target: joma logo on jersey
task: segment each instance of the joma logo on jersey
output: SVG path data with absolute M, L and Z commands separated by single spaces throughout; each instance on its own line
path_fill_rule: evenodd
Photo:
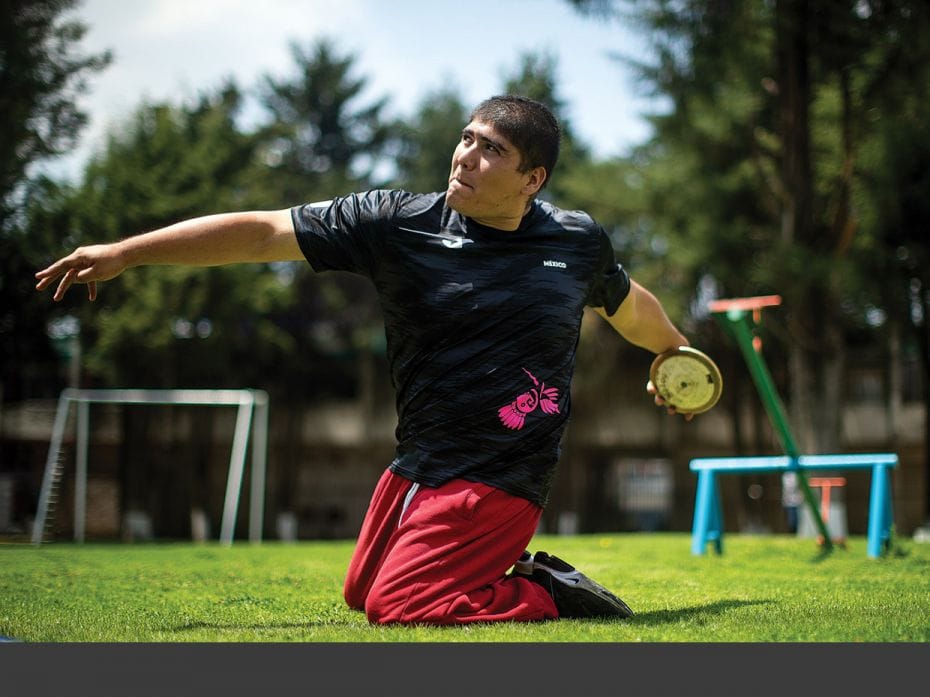
M 565 262 L 554 260 L 543 260 L 543 266 L 547 267 L 551 267 L 563 269 L 567 269 L 567 265 Z

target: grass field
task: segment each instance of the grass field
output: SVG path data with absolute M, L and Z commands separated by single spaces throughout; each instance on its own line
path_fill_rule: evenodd
M 219 545 L 213 544 L 98 544 L 0 544 L 0 634 L 26 642 L 930 642 L 930 545 L 902 541 L 882 559 L 868 559 L 864 537 L 852 537 L 846 547 L 821 558 L 814 541 L 785 536 L 727 535 L 725 555 L 691 556 L 689 535 L 683 533 L 538 536 L 531 547 L 560 555 L 625 599 L 637 614 L 630 620 L 570 620 L 523 624 L 492 624 L 457 627 L 375 627 L 342 603 L 341 584 L 352 548 L 351 541 Z

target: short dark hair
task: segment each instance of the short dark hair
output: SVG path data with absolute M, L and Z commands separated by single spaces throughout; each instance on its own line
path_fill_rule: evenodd
M 547 184 L 558 161 L 561 138 L 561 128 L 557 119 L 551 110 L 545 104 L 527 97 L 515 95 L 498 95 L 485 100 L 472 111 L 470 120 L 486 123 L 492 126 L 504 136 L 517 148 L 521 155 L 521 161 L 518 170 L 522 173 L 539 166 L 545 167 L 547 177 L 543 184 Z

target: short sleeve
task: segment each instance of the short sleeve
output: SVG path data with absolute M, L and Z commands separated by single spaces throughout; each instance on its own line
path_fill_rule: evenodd
M 616 261 L 613 248 L 605 231 L 600 228 L 600 253 L 595 278 L 586 303 L 589 307 L 603 307 L 608 315 L 613 315 L 630 292 L 630 280 L 629 275 L 622 265 Z
M 290 209 L 298 244 L 314 271 L 336 270 L 347 271 L 370 277 L 375 273 L 384 239 L 384 231 L 389 224 L 395 208 L 392 193 L 385 191 L 369 191 L 323 202 L 303 204 Z

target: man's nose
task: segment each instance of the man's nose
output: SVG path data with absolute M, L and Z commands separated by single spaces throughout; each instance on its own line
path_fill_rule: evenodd
M 460 147 L 458 154 L 457 160 L 460 165 L 466 169 L 470 169 L 474 167 L 476 160 L 476 155 L 477 151 L 476 144 L 472 143 L 467 145 L 463 143 Z

